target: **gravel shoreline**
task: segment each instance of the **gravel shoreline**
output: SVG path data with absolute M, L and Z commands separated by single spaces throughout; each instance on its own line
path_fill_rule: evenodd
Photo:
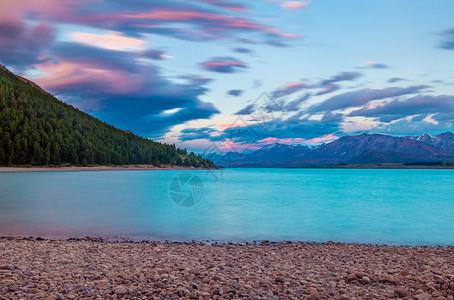
M 299 299 L 380 299 L 399 298 L 423 300 L 428 299 L 453 299 L 454 287 L 454 247 L 398 247 L 335 243 L 331 242 L 321 244 L 305 243 L 264 243 L 253 245 L 237 244 L 166 243 L 158 242 L 110 242 L 99 239 L 89 239 L 48 240 L 27 238 L 0 238 L 0 299 L 148 299 Z

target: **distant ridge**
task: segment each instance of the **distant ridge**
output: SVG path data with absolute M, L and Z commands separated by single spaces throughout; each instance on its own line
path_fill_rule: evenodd
M 208 156 L 218 167 L 300 167 L 314 165 L 359 164 L 413 163 L 418 162 L 454 161 L 454 133 L 447 132 L 434 136 L 426 134 L 415 137 L 398 137 L 380 134 L 370 134 L 364 133 L 359 135 L 342 137 L 332 142 L 315 147 L 300 145 L 275 144 L 266 146 L 250 154 L 242 155 L 238 153 L 212 154 Z
M 0 165 L 6 166 L 17 165 L 60 165 L 64 164 L 77 165 L 136 165 L 169 166 L 215 168 L 214 164 L 209 160 L 171 145 L 157 142 L 137 136 L 127 130 L 123 131 L 105 123 L 57 99 L 30 80 L 16 75 L 0 65 Z

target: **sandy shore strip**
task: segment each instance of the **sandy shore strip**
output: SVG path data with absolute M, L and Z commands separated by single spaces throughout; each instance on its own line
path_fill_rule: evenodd
M 104 166 L 82 167 L 73 166 L 69 167 L 0 167 L 0 172 L 28 172 L 51 171 L 119 171 L 142 170 L 217 170 L 215 169 L 211 169 L 188 167 L 162 167 L 164 168 L 141 166 Z
M 334 243 L 317 244 L 303 243 L 291 243 L 248 245 L 237 244 L 207 245 L 194 243 L 126 242 L 109 242 L 93 239 L 78 239 L 58 241 L 12 238 L 1 238 L 0 243 L 0 299 L 121 299 L 282 299 L 377 299 L 400 298 L 421 300 L 426 299 L 453 299 L 454 285 L 454 248 L 428 247 L 413 248 Z

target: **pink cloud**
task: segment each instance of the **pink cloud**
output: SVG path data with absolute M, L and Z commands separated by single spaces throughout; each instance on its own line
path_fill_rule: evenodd
M 35 82 L 46 89 L 52 90 L 57 92 L 66 91 L 73 91 L 78 86 L 82 84 L 91 84 L 97 87 L 96 93 L 115 94 L 123 94 L 133 92 L 144 87 L 144 83 L 139 76 L 133 76 L 129 73 L 121 70 L 116 70 L 101 68 L 95 66 L 91 67 L 85 66 L 83 64 L 61 60 L 58 64 L 48 63 L 38 64 L 37 68 L 45 74 L 34 79 Z
M 204 26 L 213 31 L 224 31 L 237 29 L 261 31 L 276 36 L 291 38 L 296 38 L 300 35 L 281 33 L 277 29 L 265 26 L 249 20 L 231 17 L 214 13 L 210 13 L 199 11 L 185 11 L 163 10 L 156 10 L 150 12 L 135 14 L 123 14 L 112 18 L 116 18 L 126 20 L 143 20 L 167 22 L 190 22 Z
M 221 73 L 233 73 L 239 70 L 237 69 L 240 68 L 247 68 L 246 64 L 234 58 L 228 57 L 218 57 L 216 58 L 212 58 L 212 60 L 204 62 L 200 64 L 203 68 L 209 71 Z
M 230 151 L 242 153 L 243 152 L 254 151 L 262 148 L 265 146 L 275 144 L 277 143 L 288 144 L 317 145 L 323 143 L 331 142 L 339 138 L 339 137 L 332 134 L 328 134 L 321 137 L 314 138 L 310 139 L 298 138 L 282 138 L 270 137 L 260 140 L 255 143 L 239 143 L 226 140 L 220 143 L 219 150 L 226 152 Z
M 232 1 L 214 0 L 194 0 L 197 1 L 202 2 L 204 3 L 213 5 L 223 9 L 234 11 L 239 11 L 241 12 L 248 11 L 248 9 L 242 5 L 238 3 Z
M 340 138 L 332 134 L 328 134 L 321 137 L 314 138 L 310 139 L 298 138 L 282 138 L 270 137 L 260 140 L 258 144 L 254 144 L 254 146 L 276 144 L 274 143 L 293 144 L 315 145 L 322 143 L 332 141 L 337 139 Z
M 257 150 L 263 147 L 263 145 L 253 144 L 238 143 L 230 141 L 231 140 L 226 140 L 222 142 L 219 144 L 218 149 L 224 152 L 232 151 L 234 152 L 238 152 L 240 153 L 250 151 Z
M 145 41 L 142 39 L 133 38 L 125 36 L 116 32 L 109 31 L 105 34 L 98 34 L 79 32 L 75 32 L 70 34 L 71 38 L 77 42 L 92 46 L 113 50 L 139 50 L 145 48 Z
M 303 8 L 308 6 L 309 4 L 308 2 L 300 1 L 284 1 L 286 2 L 282 3 L 281 7 L 287 10 L 295 10 Z
M 321 137 L 314 138 L 312 139 L 306 140 L 306 143 L 310 145 L 314 145 L 318 144 L 332 141 L 338 139 L 339 137 L 332 134 L 328 134 Z

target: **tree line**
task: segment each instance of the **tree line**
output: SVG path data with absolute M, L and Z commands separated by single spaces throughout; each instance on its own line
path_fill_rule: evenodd
M 161 166 L 165 165 L 212 168 L 216 166 L 211 161 L 193 153 L 189 153 L 184 149 L 179 149 L 173 144 L 159 143 L 116 128 L 60 101 L 31 82 L 15 75 L 0 66 L 0 165 L 60 165 L 64 164 L 79 165 L 146 165 Z

